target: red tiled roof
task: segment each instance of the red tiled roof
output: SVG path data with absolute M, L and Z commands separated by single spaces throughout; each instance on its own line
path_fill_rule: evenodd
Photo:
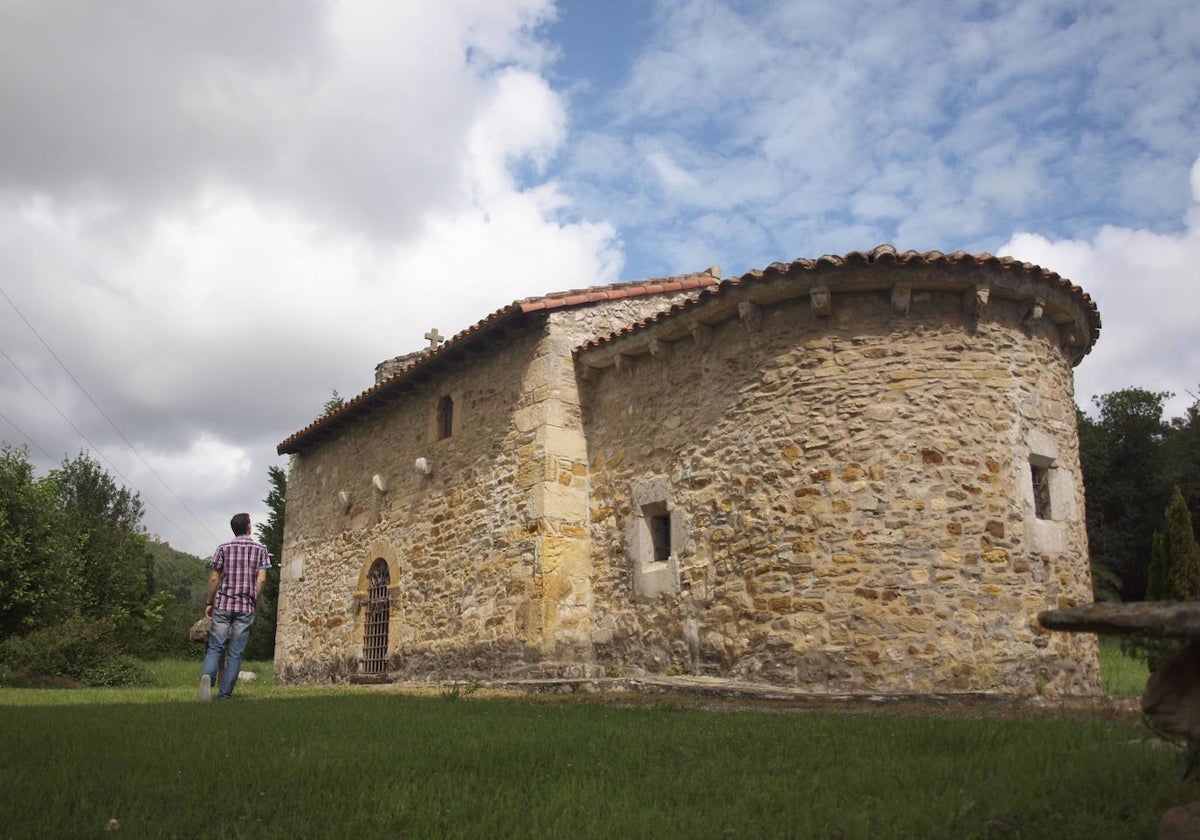
M 651 296 L 694 290 L 700 291 L 716 286 L 719 281 L 713 268 L 703 272 L 666 278 L 658 278 L 564 291 L 519 300 L 495 312 L 436 347 L 420 353 L 406 367 L 290 436 L 276 447 L 279 455 L 296 453 L 329 436 L 355 419 L 372 411 L 409 387 L 420 374 L 456 355 L 468 344 L 522 323 L 529 317 L 564 309 L 588 306 L 599 302 Z
M 908 266 L 915 267 L 942 266 L 952 268 L 998 267 L 1003 270 L 1018 271 L 1040 279 L 1063 291 L 1079 305 L 1087 320 L 1090 334 L 1088 348 L 1098 339 L 1101 323 L 1099 311 L 1091 297 L 1079 287 L 1052 271 L 1030 263 L 984 253 L 970 254 L 960 251 L 948 254 L 937 251 L 918 252 L 914 251 L 897 252 L 893 246 L 884 244 L 866 252 L 854 251 L 843 256 L 827 255 L 815 259 L 798 259 L 790 263 L 774 263 L 762 270 L 752 270 L 739 277 L 725 279 L 719 284 L 704 290 L 697 297 L 677 304 L 637 323 L 628 325 L 606 336 L 589 341 L 576 349 L 581 352 L 601 347 L 667 320 L 682 312 L 693 310 L 711 299 L 728 294 L 731 290 L 766 280 L 840 272 L 851 268 Z
M 1087 293 L 1053 271 L 1008 257 L 979 254 L 905 251 L 900 253 L 886 243 L 866 252 L 854 251 L 843 256 L 827 255 L 814 259 L 798 259 L 789 263 L 775 263 L 764 269 L 749 271 L 741 276 L 718 281 L 713 271 L 559 292 L 519 300 L 495 312 L 441 344 L 418 355 L 406 367 L 287 438 L 276 447 L 279 455 L 300 452 L 395 397 L 442 363 L 447 363 L 469 344 L 526 322 L 528 318 L 556 310 L 585 306 L 600 302 L 696 290 L 698 296 L 576 348 L 581 352 L 603 346 L 702 305 L 706 301 L 760 281 L 837 272 L 862 267 L 921 267 L 940 266 L 954 269 L 988 267 L 1023 272 L 1062 290 L 1079 305 L 1087 320 L 1092 344 L 1098 337 L 1101 325 L 1098 308 Z

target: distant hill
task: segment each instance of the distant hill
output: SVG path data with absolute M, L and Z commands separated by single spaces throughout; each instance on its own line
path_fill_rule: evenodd
M 168 543 L 151 540 L 147 547 L 153 561 L 155 590 L 170 592 L 175 598 L 177 603 L 190 606 L 202 611 L 206 592 L 206 585 L 209 573 L 206 560 L 191 554 L 175 549 Z

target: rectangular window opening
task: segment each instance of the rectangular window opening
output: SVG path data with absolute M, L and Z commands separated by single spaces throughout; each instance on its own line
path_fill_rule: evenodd
M 667 513 L 650 517 L 649 523 L 653 548 L 653 562 L 667 563 L 671 553 L 670 526 L 670 519 Z
M 666 497 L 669 487 L 665 479 L 657 479 L 652 483 L 637 486 L 634 491 L 637 500 L 632 519 L 627 530 L 629 557 L 632 575 L 633 595 L 638 598 L 656 598 L 663 595 L 673 596 L 679 594 L 680 586 L 677 562 L 687 543 L 680 510 L 671 508 Z
M 651 549 L 651 556 L 647 559 L 654 563 L 667 563 L 672 552 L 670 515 L 663 503 L 644 506 L 643 512 L 649 532 Z

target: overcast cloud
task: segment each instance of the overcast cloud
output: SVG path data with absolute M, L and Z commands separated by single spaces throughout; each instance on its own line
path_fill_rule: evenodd
M 403 3 L 360 0 L 116 0 L 0 1 L 0 379 L 0 438 L 27 447 L 42 471 L 85 448 L 143 495 L 149 528 L 185 550 L 207 555 L 237 509 L 261 516 L 276 443 L 315 419 L 334 388 L 349 397 L 370 386 L 375 362 L 421 347 L 428 328 L 452 335 L 520 296 L 722 265 L 727 273 L 890 242 L 902 249 L 992 251 L 1034 261 L 1067 276 L 1097 298 L 1105 324 L 1100 343 L 1077 371 L 1078 399 L 1132 385 L 1174 391 L 1177 413 L 1197 390 L 1200 238 L 1200 6 L 1179 0 L 1110 5 L 1092 2 L 868 3 L 693 0 L 609 4 L 606 19 L 586 0 L 443 0 Z

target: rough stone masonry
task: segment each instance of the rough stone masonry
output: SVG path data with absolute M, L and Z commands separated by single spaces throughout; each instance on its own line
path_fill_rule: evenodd
M 375 386 L 279 444 L 290 455 L 276 673 L 285 682 L 353 679 L 437 680 L 690 673 L 831 692 L 968 691 L 1090 693 L 1099 689 L 1095 638 L 1047 633 L 1037 614 L 1091 601 L 1071 372 L 1099 336 L 1099 313 L 1086 293 L 1047 269 L 988 255 L 903 252 L 883 246 L 870 252 L 792 262 L 720 281 L 714 272 L 573 291 L 515 302 L 438 346 L 381 364 Z

